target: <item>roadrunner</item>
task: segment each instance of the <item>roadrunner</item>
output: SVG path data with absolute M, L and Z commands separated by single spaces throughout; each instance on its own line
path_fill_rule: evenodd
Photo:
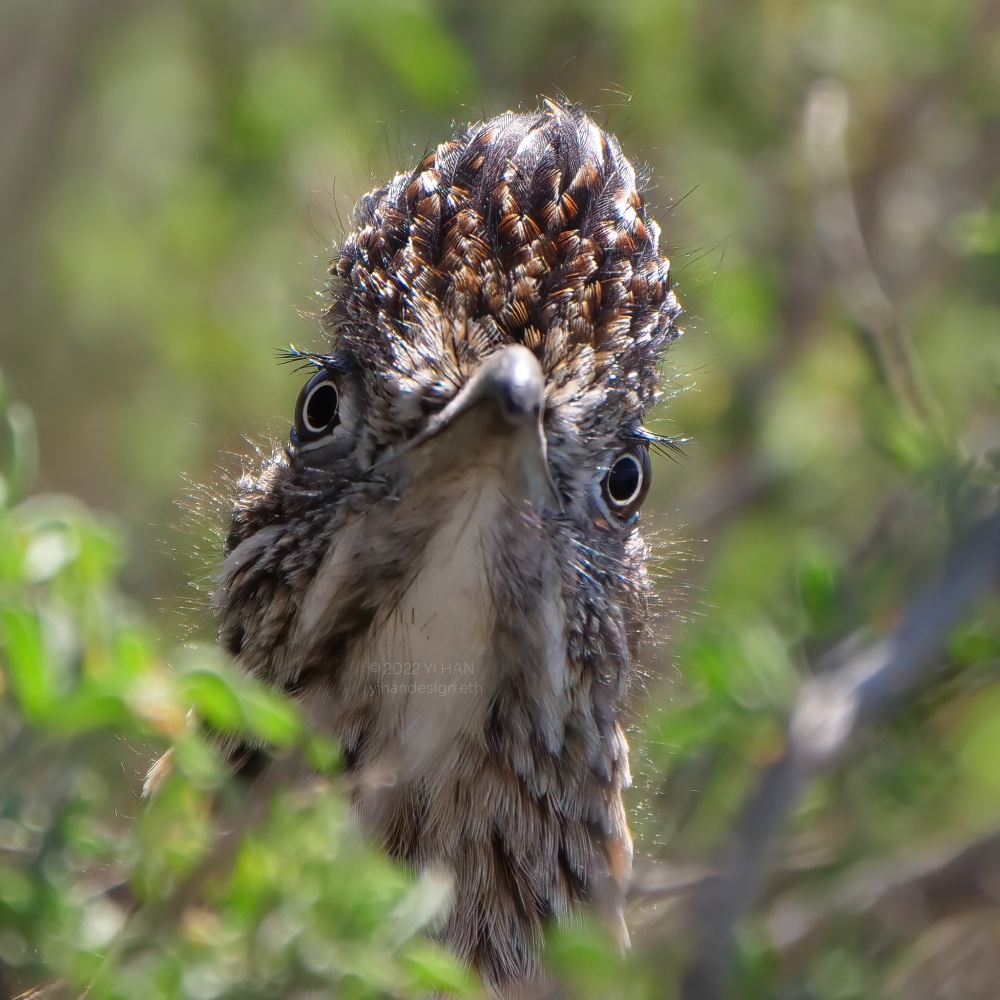
M 536 113 L 508 113 L 468 128 L 361 200 L 331 269 L 322 353 L 295 353 L 310 368 L 287 444 L 239 481 L 216 599 L 221 645 L 249 673 L 295 696 L 310 719 L 340 740 L 360 821 L 389 853 L 419 870 L 445 869 L 453 879 L 453 898 L 439 935 L 454 952 L 479 970 L 495 995 L 509 996 L 535 974 L 545 922 L 581 904 L 597 905 L 627 941 L 622 912 L 633 852 L 621 795 L 630 775 L 620 715 L 645 621 L 648 586 L 637 516 L 650 484 L 649 447 L 658 440 L 642 423 L 658 396 L 658 367 L 680 314 L 655 222 L 647 217 L 633 169 L 614 139 L 577 108 L 550 103 Z M 234 766 L 254 766 L 260 752 L 230 746 Z

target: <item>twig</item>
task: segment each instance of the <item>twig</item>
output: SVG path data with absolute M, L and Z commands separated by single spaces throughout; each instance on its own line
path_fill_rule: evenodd
M 923 421 L 928 413 L 926 394 L 915 371 L 907 326 L 882 289 L 867 250 L 851 188 L 846 143 L 849 109 L 847 89 L 839 80 L 824 79 L 813 84 L 807 99 L 804 129 L 806 156 L 817 186 L 816 223 L 821 242 L 832 266 L 845 308 L 858 327 L 883 379 L 909 416 Z
M 997 905 L 1000 901 L 1000 829 L 974 840 L 946 846 L 897 862 L 863 862 L 849 872 L 836 892 L 817 897 L 795 892 L 779 899 L 769 912 L 767 922 L 772 942 L 784 965 L 797 967 L 812 954 L 814 945 L 831 922 L 848 916 L 855 920 L 864 915 L 870 915 L 900 930 L 911 939 L 920 928 L 951 917 Z
M 684 985 L 683 1000 L 713 1000 L 726 996 L 726 983 L 734 926 L 758 896 L 771 837 L 812 779 L 842 755 L 859 727 L 889 714 L 907 693 L 927 679 L 937 668 L 940 652 L 951 628 L 978 595 L 996 584 L 1000 571 L 1000 511 L 996 511 L 970 532 L 966 544 L 950 557 L 940 580 L 912 603 L 898 628 L 836 668 L 806 681 L 790 718 L 783 755 L 764 774 L 760 784 L 745 805 L 716 880 L 693 900 L 695 957 Z

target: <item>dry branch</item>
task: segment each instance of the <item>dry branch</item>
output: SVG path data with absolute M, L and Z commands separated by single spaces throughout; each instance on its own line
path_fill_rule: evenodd
M 996 511 L 976 526 L 948 560 L 939 580 L 911 603 L 897 630 L 804 684 L 788 724 L 784 753 L 766 772 L 742 810 L 716 878 L 692 898 L 694 956 L 684 986 L 684 1000 L 714 1000 L 728 995 L 726 984 L 735 924 L 758 898 L 766 871 L 771 839 L 812 780 L 848 752 L 860 728 L 888 716 L 905 703 L 905 696 L 933 675 L 941 662 L 940 655 L 951 629 L 979 596 L 996 584 L 1000 573 L 1000 511 Z

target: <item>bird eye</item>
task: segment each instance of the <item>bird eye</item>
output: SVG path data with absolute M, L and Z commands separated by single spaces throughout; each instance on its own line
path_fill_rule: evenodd
M 644 448 L 637 448 L 619 456 L 612 465 L 605 477 L 603 484 L 604 496 L 611 510 L 623 517 L 629 517 L 638 510 L 648 491 L 651 479 L 651 469 L 648 451 Z
M 301 443 L 315 440 L 331 430 L 338 423 L 340 396 L 337 388 L 327 372 L 321 371 L 310 380 L 301 391 L 296 407 L 295 428 L 297 440 Z

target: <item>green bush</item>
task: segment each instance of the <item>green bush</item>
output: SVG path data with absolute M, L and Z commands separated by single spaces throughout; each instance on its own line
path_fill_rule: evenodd
M 449 898 L 446 879 L 411 877 L 372 849 L 347 818 L 335 747 L 306 731 L 294 705 L 235 672 L 213 647 L 188 646 L 169 652 L 115 582 L 122 558 L 115 530 L 69 497 L 19 497 L 30 474 L 32 442 L 26 411 L 0 399 L 5 426 L 0 515 L 0 965 L 7 990 L 57 975 L 94 998 L 218 997 L 267 998 L 335 992 L 342 997 L 423 997 L 432 989 L 471 996 L 471 978 L 419 934 Z M 240 734 L 268 745 L 298 779 L 276 789 L 246 790 L 233 785 L 218 754 L 189 717 L 190 710 L 220 731 Z M 144 767 L 171 745 L 173 766 L 150 802 L 138 802 Z M 119 898 L 129 894 L 142 906 L 129 917 Z M 302 780 L 305 761 L 318 777 Z

